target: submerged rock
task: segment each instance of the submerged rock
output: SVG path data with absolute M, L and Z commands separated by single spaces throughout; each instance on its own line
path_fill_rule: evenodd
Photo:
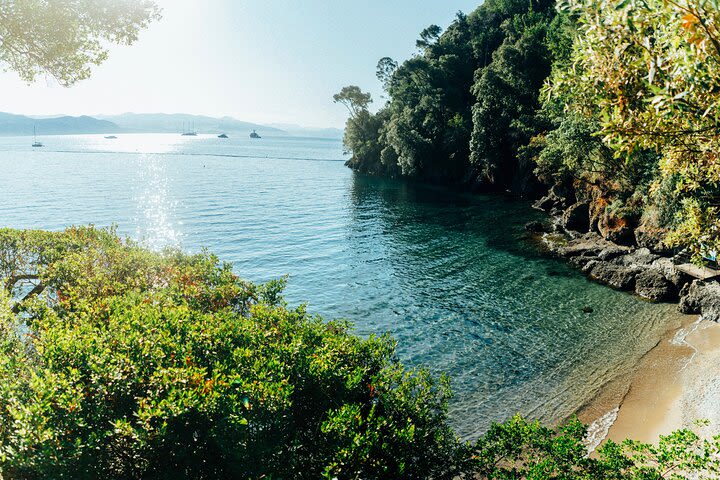
M 699 280 L 695 280 L 684 288 L 681 297 L 679 307 L 680 311 L 687 314 L 700 314 L 703 319 L 718 322 L 720 321 L 720 283 L 713 281 L 706 282 Z

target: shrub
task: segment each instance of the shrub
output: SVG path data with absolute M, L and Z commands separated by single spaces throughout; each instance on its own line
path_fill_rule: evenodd
M 345 322 L 325 322 L 308 314 L 303 307 L 289 309 L 281 299 L 282 281 L 259 286 L 244 282 L 208 253 L 188 255 L 175 251 L 152 253 L 109 232 L 87 228 L 58 233 L 0 230 L 5 280 L 9 271 L 32 271 L 43 292 L 21 301 L 20 316 L 12 313 L 13 306 L 32 285 L 12 286 L 13 299 L 3 293 L 0 314 L 0 470 L 6 478 L 250 478 L 389 477 L 394 478 L 451 477 L 461 469 L 468 448 L 457 439 L 446 423 L 447 381 L 434 382 L 425 372 L 404 370 L 394 357 L 394 342 L 386 336 L 363 339 L 349 333 Z

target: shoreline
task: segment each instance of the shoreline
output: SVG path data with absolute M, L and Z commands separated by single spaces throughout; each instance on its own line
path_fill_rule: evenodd
M 619 442 L 628 438 L 647 443 L 657 444 L 660 436 L 669 434 L 678 429 L 692 428 L 702 435 L 710 436 L 720 431 L 720 373 L 717 366 L 720 361 L 720 324 L 696 316 L 679 314 L 677 319 L 671 319 L 673 324 L 654 347 L 645 354 L 633 371 L 603 387 L 598 396 L 577 412 L 578 419 L 589 425 L 588 442 L 591 451 L 607 440 Z M 698 420 L 707 420 L 709 425 L 699 428 L 695 425 Z
M 588 426 L 587 445 L 591 452 L 608 440 L 619 442 L 628 439 L 656 445 L 661 437 L 681 429 L 690 429 L 707 438 L 720 432 L 720 371 L 717 367 L 720 360 L 720 270 L 697 271 L 676 256 L 670 257 L 646 247 L 618 245 L 593 232 L 582 234 L 568 230 L 560 224 L 566 220 L 550 213 L 552 228 L 541 222 L 531 222 L 525 226 L 551 254 L 563 259 L 586 274 L 590 279 L 654 302 L 677 303 L 679 313 L 668 316 L 665 332 L 654 346 L 647 351 L 630 371 L 600 387 L 599 393 L 575 413 L 578 419 Z M 700 427 L 697 422 L 707 422 Z

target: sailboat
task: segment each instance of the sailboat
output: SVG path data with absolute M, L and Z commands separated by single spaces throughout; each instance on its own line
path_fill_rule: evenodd
M 197 133 L 194 128 L 194 120 L 192 123 L 192 129 L 188 130 L 185 130 L 184 125 L 184 121 L 183 124 L 183 133 L 180 135 L 185 136 L 197 136 Z
M 36 131 L 36 127 L 34 125 L 34 142 L 32 145 L 32 147 L 42 147 L 44 146 L 41 142 L 37 141 Z

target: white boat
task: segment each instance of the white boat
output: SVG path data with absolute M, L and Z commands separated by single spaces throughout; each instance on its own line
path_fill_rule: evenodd
M 36 131 L 36 127 L 34 125 L 34 142 L 32 145 L 32 147 L 42 147 L 44 146 L 41 142 L 37 141 Z
M 194 127 L 194 120 L 192 123 L 192 128 L 188 130 L 185 130 L 185 125 L 183 121 L 183 133 L 180 134 L 183 136 L 197 136 L 197 132 Z

